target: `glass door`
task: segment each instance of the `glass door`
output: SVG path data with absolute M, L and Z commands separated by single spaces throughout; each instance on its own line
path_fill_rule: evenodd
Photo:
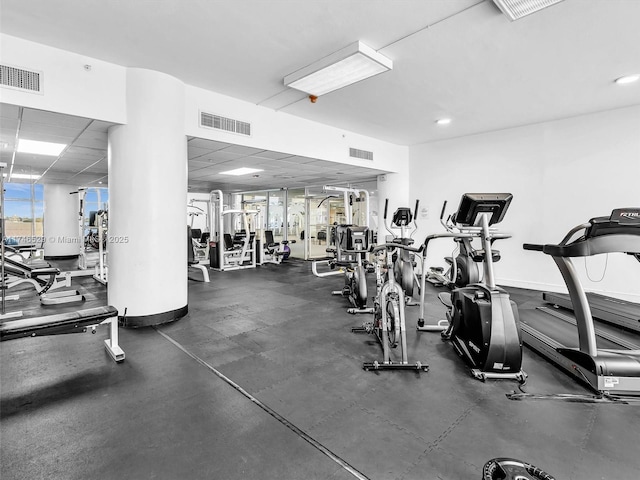
M 333 231 L 335 225 L 345 223 L 346 219 L 345 215 L 344 200 L 342 194 L 314 194 L 308 192 L 306 200 L 307 221 L 304 238 L 305 248 L 305 258 L 308 259 L 327 257 L 326 248 L 334 244 L 334 236 Z
M 290 256 L 297 258 L 306 259 L 305 254 L 304 237 L 304 233 L 306 222 L 305 193 L 305 189 L 292 189 L 287 192 L 288 201 L 287 204 L 287 239 L 289 240 Z

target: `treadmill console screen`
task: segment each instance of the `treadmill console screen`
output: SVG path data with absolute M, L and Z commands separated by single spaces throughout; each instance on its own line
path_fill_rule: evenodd
M 584 234 L 586 238 L 605 235 L 640 235 L 640 208 L 621 208 L 613 210 L 611 217 L 597 217 L 590 220 L 591 225 Z

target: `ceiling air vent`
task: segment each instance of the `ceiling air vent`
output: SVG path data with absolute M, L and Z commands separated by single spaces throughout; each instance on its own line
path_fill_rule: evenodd
M 211 128 L 225 131 L 250 136 L 251 134 L 251 124 L 249 123 L 212 114 L 204 112 L 200 112 L 200 126 L 208 128 Z
M 369 160 L 373 161 L 373 152 L 357 149 L 353 148 L 349 148 L 349 156 L 355 158 Z
M 512 21 L 513 21 L 558 3 L 564 0 L 492 0 L 506 16 Z
M 35 93 L 41 93 L 42 89 L 42 81 L 40 72 L 27 70 L 2 64 L 4 65 L 0 65 L 0 85 L 7 87 Z

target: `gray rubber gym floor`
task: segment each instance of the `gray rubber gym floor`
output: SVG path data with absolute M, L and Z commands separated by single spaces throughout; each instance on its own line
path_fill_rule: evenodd
M 346 314 L 347 299 L 331 296 L 329 291 L 341 288 L 341 277 L 316 278 L 308 262 L 293 261 L 233 272 L 211 272 L 211 284 L 189 282 L 189 316 L 159 328 L 120 331 L 126 362 L 115 365 L 101 344 L 108 332 L 22 339 L 1 344 L 1 479 L 436 479 L 480 479 L 483 463 L 494 457 L 514 457 L 537 465 L 560 480 L 594 479 L 637 480 L 640 470 L 640 405 L 592 404 L 542 400 L 511 401 L 504 395 L 518 388 L 515 382 L 475 380 L 449 344 L 441 342 L 439 334 L 415 332 L 418 307 L 408 308 L 409 360 L 428 363 L 430 372 L 390 371 L 366 372 L 361 363 L 380 358 L 381 351 L 373 336 L 349 332 L 366 318 Z M 525 390 L 534 393 L 586 393 L 586 389 L 526 348 L 523 368 L 530 374 Z M 78 283 L 88 298 L 84 308 L 105 303 L 105 288 L 88 279 Z M 512 290 L 512 296 L 524 310 L 540 303 L 538 293 Z M 429 319 L 443 318 L 444 310 L 435 297 L 437 290 L 428 285 Z M 35 296 L 26 291 L 22 305 L 28 315 L 43 314 Z

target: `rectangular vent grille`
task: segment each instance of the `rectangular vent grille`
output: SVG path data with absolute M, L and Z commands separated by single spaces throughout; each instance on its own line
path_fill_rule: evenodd
M 251 124 L 249 123 L 203 112 L 201 112 L 200 123 L 202 127 L 212 128 L 216 129 L 249 136 L 251 135 Z
M 373 152 L 357 149 L 353 148 L 349 148 L 349 156 L 355 158 L 363 159 L 368 160 L 373 160 Z
M 27 70 L 6 65 L 0 65 L 0 85 L 21 90 L 40 93 L 41 91 L 41 73 Z

